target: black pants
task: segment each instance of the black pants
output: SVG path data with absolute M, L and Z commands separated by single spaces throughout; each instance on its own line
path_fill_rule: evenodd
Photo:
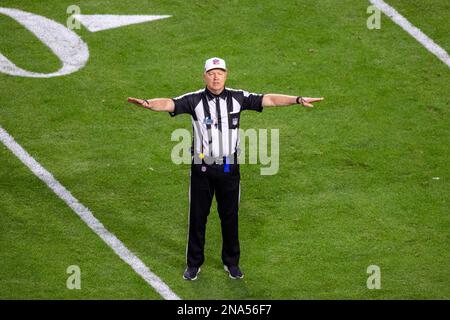
M 204 261 L 204 250 L 206 225 L 214 193 L 216 197 L 219 216 L 221 221 L 222 239 L 222 260 L 225 265 L 230 266 L 235 266 L 239 265 L 240 249 L 238 235 L 238 209 L 240 193 L 240 173 L 239 164 L 229 164 L 229 172 L 224 172 L 224 165 L 214 164 L 211 165 L 205 164 L 192 164 L 191 171 L 190 194 L 189 235 L 187 253 L 187 265 L 191 267 L 200 267 Z

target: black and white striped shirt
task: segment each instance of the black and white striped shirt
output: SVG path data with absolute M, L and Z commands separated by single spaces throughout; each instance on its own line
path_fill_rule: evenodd
M 206 156 L 216 158 L 225 156 L 229 156 L 238 151 L 239 145 L 239 135 L 240 113 L 244 110 L 252 110 L 260 112 L 263 110 L 262 103 L 263 95 L 252 93 L 242 90 L 237 90 L 229 88 L 225 88 L 220 95 L 215 95 L 206 88 L 194 92 L 188 93 L 173 99 L 175 106 L 174 112 L 170 112 L 171 116 L 187 113 L 191 115 L 194 135 L 192 152 L 198 155 L 202 153 Z

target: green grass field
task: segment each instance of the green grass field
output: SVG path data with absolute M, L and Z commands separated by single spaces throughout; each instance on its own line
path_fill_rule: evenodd
M 66 24 L 68 5 L 77 4 L 83 14 L 168 14 L 171 18 L 92 33 L 83 27 L 75 32 L 88 44 L 90 56 L 85 68 L 63 77 L 29 78 L 0 73 L 0 125 L 41 164 L 182 299 L 450 299 L 450 165 L 449 161 L 450 123 L 449 68 L 383 14 L 380 31 L 366 29 L 368 0 L 248 1 L 125 1 L 111 0 L 73 1 L 35 1 L 1 0 L 0 7 L 21 9 Z M 183 281 L 187 229 L 189 166 L 171 163 L 171 133 L 178 128 L 191 129 L 189 116 L 172 118 L 127 104 L 127 97 L 172 97 L 202 88 L 202 63 L 211 56 L 222 56 L 230 69 L 227 86 L 257 92 L 326 97 L 315 109 L 292 107 L 266 109 L 262 114 L 247 112 L 242 115 L 242 129 L 280 129 L 280 165 L 278 175 L 260 176 L 261 165 L 242 165 L 240 220 L 241 266 L 246 278 L 233 282 L 223 271 L 220 256 L 221 244 L 220 221 L 214 204 L 207 225 L 206 260 L 197 282 Z M 161 299 L 160 295 L 113 252 L 80 218 L 1 143 L 0 152 L 0 299 Z M 22 69 L 44 73 L 55 72 L 61 65 L 57 57 L 28 30 L 6 15 L 0 14 L 0 52 Z M 445 50 L 450 51 L 450 3 L 445 0 L 386 0 Z M 67 266 L 78 265 L 81 270 L 81 290 L 66 289 Z M 381 290 L 369 290 L 366 285 L 370 264 L 381 268 Z

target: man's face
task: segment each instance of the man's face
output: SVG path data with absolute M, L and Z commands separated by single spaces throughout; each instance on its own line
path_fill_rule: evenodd
M 224 89 L 226 80 L 227 78 L 227 73 L 225 70 L 219 69 L 213 69 L 204 73 L 204 80 L 208 88 L 209 89 L 215 93 L 219 93 Z

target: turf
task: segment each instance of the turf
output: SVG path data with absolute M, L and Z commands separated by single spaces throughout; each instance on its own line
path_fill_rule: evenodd
M 82 202 L 112 232 L 183 299 L 450 299 L 449 240 L 449 136 L 449 68 L 384 15 L 381 30 L 366 29 L 368 2 L 352 0 L 338 1 L 171 1 L 165 2 L 104 0 L 78 2 L 83 14 L 171 14 L 169 19 L 93 33 L 83 28 L 76 31 L 90 47 L 89 63 L 76 73 L 44 80 L 0 75 L 0 125 Z M 203 87 L 201 75 L 203 60 L 215 55 L 225 58 L 230 69 L 228 86 L 258 92 L 323 96 L 327 99 L 311 110 L 296 107 L 270 108 L 259 114 L 249 112 L 242 114 L 242 128 L 280 130 L 280 169 L 275 176 L 260 176 L 261 165 L 243 165 L 240 213 L 241 265 L 246 275 L 243 281 L 231 281 L 224 272 L 220 260 L 220 225 L 214 205 L 207 226 L 206 261 L 197 282 L 182 281 L 187 227 L 189 166 L 172 164 L 169 154 L 176 143 L 169 139 L 175 128 L 191 129 L 189 116 L 171 118 L 166 114 L 154 113 L 126 104 L 126 97 L 171 97 Z M 159 295 L 126 265 L 51 192 L 2 145 L 0 149 L 0 298 L 95 299 L 160 299 Z M 60 66 L 56 57 L 26 30 L 10 18 L 0 14 L 0 51 L 23 69 L 39 72 L 53 72 Z M 387 1 L 448 51 L 448 3 L 443 0 L 433 0 L 424 18 L 417 1 Z M 39 14 L 64 24 L 71 1 L 5 1 L 1 5 Z M 67 266 L 77 264 L 82 269 L 82 290 L 68 290 L 65 286 Z M 366 289 L 367 267 L 374 264 L 381 268 L 381 290 Z

